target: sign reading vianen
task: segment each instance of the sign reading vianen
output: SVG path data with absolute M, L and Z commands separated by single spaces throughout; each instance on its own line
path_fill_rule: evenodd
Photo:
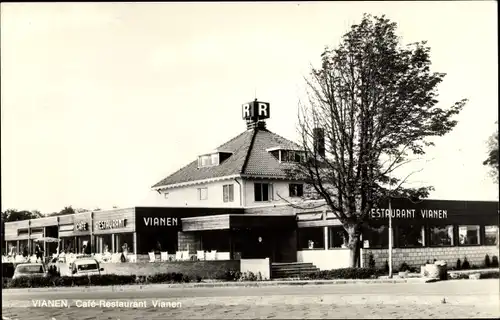
M 437 210 L 421 209 L 419 212 L 415 209 L 391 209 L 393 210 L 377 208 L 379 209 L 371 209 L 371 218 L 388 218 L 390 213 L 392 218 L 406 218 L 413 219 L 419 217 L 426 219 L 447 219 L 447 214 L 448 214 L 447 210 Z
M 159 217 L 143 217 L 145 226 L 166 226 L 170 227 L 171 226 L 178 226 L 178 220 L 177 218 L 165 217 L 157 218 Z

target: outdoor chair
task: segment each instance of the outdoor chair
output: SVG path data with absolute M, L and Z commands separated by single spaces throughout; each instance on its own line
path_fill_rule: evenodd
M 135 254 L 131 254 L 127 256 L 128 260 L 127 258 L 128 262 L 135 263 L 137 262 L 137 255 Z
M 189 251 L 182 251 L 182 260 L 184 261 L 188 261 L 190 260 L 190 256 Z
M 209 260 L 216 260 L 216 256 L 217 252 L 216 250 L 212 250 L 212 251 L 206 253 L 206 259 Z
M 168 252 L 161 252 L 160 255 L 160 260 L 163 261 L 168 261 Z
M 154 252 L 150 252 L 148 253 L 149 255 L 150 262 L 155 262 L 156 258 L 155 254 Z
M 183 252 L 181 251 L 176 251 L 176 255 L 175 259 L 178 261 L 181 261 L 183 257 Z
M 205 251 L 197 251 L 197 259 L 200 260 L 205 260 Z

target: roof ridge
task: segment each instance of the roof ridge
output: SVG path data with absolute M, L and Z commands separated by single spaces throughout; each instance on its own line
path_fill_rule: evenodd
M 245 156 L 245 159 L 240 172 L 242 174 L 245 172 L 250 156 L 252 150 L 254 146 L 254 143 L 257 133 L 259 130 L 258 128 L 254 128 L 253 131 L 252 139 L 251 139 L 249 147 Z
M 230 140 L 226 141 L 226 142 L 218 146 L 216 149 L 220 149 L 221 147 L 230 143 L 238 138 L 244 134 L 247 133 L 248 130 L 246 130 L 242 132 Z

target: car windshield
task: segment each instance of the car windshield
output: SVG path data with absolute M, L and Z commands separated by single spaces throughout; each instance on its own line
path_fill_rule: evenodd
M 96 263 L 85 263 L 83 264 L 78 264 L 77 267 L 78 270 L 81 271 L 95 270 L 99 268 L 98 267 Z
M 30 274 L 44 273 L 43 266 L 41 265 L 21 265 L 23 266 L 18 266 L 17 270 L 19 273 Z

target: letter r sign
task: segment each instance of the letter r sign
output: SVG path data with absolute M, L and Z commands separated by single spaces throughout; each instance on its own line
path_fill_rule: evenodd
M 242 115 L 243 119 L 248 119 L 252 117 L 253 117 L 253 110 L 250 103 L 247 103 L 242 105 Z

